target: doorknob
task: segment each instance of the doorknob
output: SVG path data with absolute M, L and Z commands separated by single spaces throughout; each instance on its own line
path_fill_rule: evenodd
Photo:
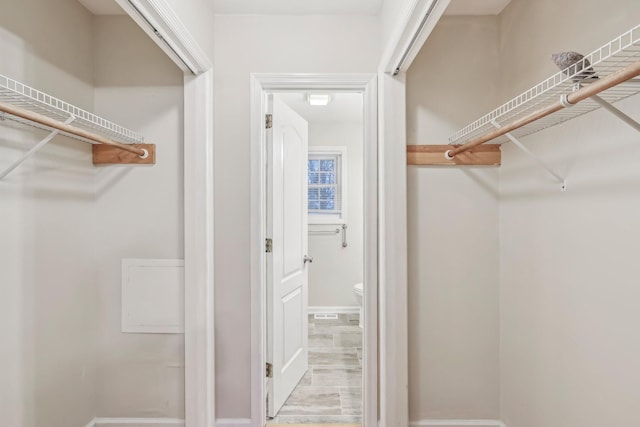
M 307 262 L 312 263 L 313 261 L 313 257 L 311 256 L 309 256 L 305 254 L 303 258 L 304 263 L 306 264 Z

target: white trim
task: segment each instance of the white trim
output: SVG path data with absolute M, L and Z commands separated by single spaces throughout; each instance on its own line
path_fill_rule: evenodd
M 264 90 L 270 91 L 279 90 L 296 91 L 315 90 L 332 91 L 347 90 L 347 91 L 366 90 L 364 88 L 371 84 L 372 74 L 308 74 L 304 73 L 298 74 L 262 74 L 258 73 L 251 76 L 259 82 Z
M 364 236 L 365 282 L 364 303 L 366 311 L 364 341 L 364 426 L 369 427 L 378 426 L 378 385 L 377 370 L 378 338 L 377 334 L 378 310 L 378 264 L 384 263 L 384 259 L 378 257 L 378 181 L 377 76 L 368 74 L 251 74 L 251 209 L 253 213 L 251 223 L 251 352 L 252 356 L 251 387 L 252 427 L 263 427 L 265 423 L 265 383 L 263 378 L 265 362 L 265 304 L 266 298 L 264 289 L 265 271 L 264 249 L 265 229 L 265 198 L 263 180 L 265 169 L 264 121 L 266 92 L 281 90 L 344 90 L 359 91 L 364 94 L 365 188 L 365 225 Z M 386 396 L 382 395 L 379 399 L 384 402 Z
M 308 306 L 308 314 L 326 314 L 330 313 L 345 314 L 354 314 L 359 313 L 359 306 Z
M 137 427 L 139 425 L 158 425 L 164 427 L 180 427 L 185 426 L 185 420 L 176 418 L 98 418 L 94 418 L 93 425 L 97 427 L 103 425 L 125 425 L 133 427 Z
M 213 130 L 213 69 L 197 76 L 185 75 L 184 90 L 184 133 L 184 192 L 185 298 L 185 415 L 189 427 L 215 427 L 215 367 L 214 304 L 214 245 Z
M 409 0 L 406 5 L 393 31 L 382 57 L 381 65 L 382 71 L 393 74 L 398 66 L 401 73 L 406 72 L 417 55 L 426 40 L 444 13 L 451 0 Z M 401 62 L 403 56 L 405 56 L 404 60 Z
M 387 396 L 379 391 L 379 350 L 389 345 L 378 335 L 379 319 L 379 305 L 380 285 L 379 268 L 388 261 L 380 249 L 381 241 L 379 235 L 379 200 L 384 190 L 381 184 L 379 156 L 380 145 L 378 129 L 379 124 L 378 103 L 378 82 L 376 74 L 366 85 L 363 95 L 364 115 L 364 169 L 364 252 L 363 307 L 364 318 L 361 324 L 364 328 L 363 333 L 364 348 L 363 364 L 363 427 L 377 427 L 379 423 L 379 406 L 385 405 Z
M 265 297 L 262 284 L 266 268 L 265 260 L 262 254 L 266 223 L 262 222 L 265 215 L 266 190 L 261 185 L 265 170 L 266 155 L 263 148 L 263 119 L 266 113 L 262 84 L 256 77 L 251 76 L 250 88 L 251 96 L 251 116 L 250 120 L 251 132 L 250 162 L 251 166 L 251 198 L 250 202 L 251 212 L 251 247 L 250 251 L 251 303 L 251 416 L 253 427 L 261 427 L 265 426 L 266 408 L 266 403 L 263 397 L 266 392 L 266 385 L 263 377 L 264 371 L 264 366 L 265 335 L 262 329 L 266 318 L 266 312 L 263 308 Z
M 381 399 L 380 404 L 380 427 L 408 426 L 408 332 L 407 221 L 406 158 L 406 94 L 405 73 L 442 15 L 450 0 L 408 0 L 400 13 L 384 51 L 379 66 L 379 164 L 380 196 L 379 200 L 380 272 L 379 320 L 381 345 L 379 366 Z M 389 75 L 397 68 L 401 58 L 406 55 L 396 77 Z
M 441 427 L 452 426 L 458 427 L 461 426 L 492 427 L 507 427 L 502 421 L 496 420 L 472 420 L 436 419 L 430 419 L 426 420 L 411 421 L 408 425 L 412 427 L 427 426 Z
M 251 426 L 251 419 L 218 419 L 217 422 L 217 427 L 228 427 L 247 426 Z
M 157 418 L 148 418 L 144 419 L 140 418 L 94 418 L 84 427 L 96 427 L 101 424 L 154 424 L 168 424 L 172 423 L 178 426 L 185 426 L 185 421 L 181 419 Z M 226 427 L 249 426 L 251 425 L 251 419 L 216 419 L 216 427 Z
M 380 427 L 408 426 L 408 333 L 407 222 L 405 89 L 404 74 L 394 78 L 387 74 L 380 74 L 379 84 L 380 92 L 380 200 L 379 214 L 380 234 L 380 257 L 385 261 L 380 263 L 380 339 L 382 343 L 380 350 L 380 394 L 386 398 L 380 405 Z
M 338 154 L 345 155 L 347 151 L 347 146 L 327 146 L 313 145 L 309 147 L 309 152 L 319 153 Z
M 123 9 L 147 34 L 182 70 L 196 75 L 204 72 L 212 68 L 211 62 L 183 23 L 178 17 L 167 0 L 115 0 Z

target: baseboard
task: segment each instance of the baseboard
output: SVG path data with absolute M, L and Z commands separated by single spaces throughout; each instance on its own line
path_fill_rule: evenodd
M 423 420 L 411 421 L 409 424 L 410 427 L 424 427 L 428 426 L 431 427 L 471 427 L 469 426 L 478 427 L 507 427 L 502 421 L 496 420 L 473 420 L 439 419 L 431 419 L 427 420 Z
M 184 427 L 185 423 L 184 419 L 170 418 L 98 418 L 93 419 L 93 424 L 86 427 L 147 427 L 151 425 L 155 427 Z
M 183 419 L 160 418 L 94 418 L 84 427 L 146 427 L 150 425 L 157 427 L 184 427 L 185 423 Z M 462 420 L 444 419 L 440 420 L 432 419 L 426 420 L 410 421 L 409 427 L 507 427 L 506 424 L 498 420 Z M 248 427 L 252 425 L 251 419 L 216 419 L 216 427 L 238 427 L 243 426 Z
M 359 306 L 308 306 L 308 314 L 324 314 L 328 313 L 347 314 L 355 314 L 359 313 Z
M 233 427 L 246 426 L 250 426 L 253 424 L 252 423 L 251 419 L 217 419 L 216 422 L 216 426 L 219 427 Z

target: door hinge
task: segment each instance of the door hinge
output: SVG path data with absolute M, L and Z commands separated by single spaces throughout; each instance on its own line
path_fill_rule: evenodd
M 266 128 L 267 129 L 271 129 L 273 125 L 273 115 L 271 114 L 266 114 L 265 124 Z
M 266 363 L 266 377 L 269 378 L 273 378 L 273 365 L 270 363 Z
M 270 238 L 266 238 L 265 247 L 267 253 L 271 253 L 273 248 L 273 240 Z

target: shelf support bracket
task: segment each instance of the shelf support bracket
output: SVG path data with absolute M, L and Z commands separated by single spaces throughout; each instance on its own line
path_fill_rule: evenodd
M 25 153 L 22 157 L 18 159 L 12 164 L 0 173 L 0 180 L 4 178 L 11 172 L 19 166 L 30 157 L 42 148 L 56 136 L 60 133 L 60 130 L 56 129 L 51 132 L 47 136 Z M 69 124 L 75 120 L 75 116 L 71 115 L 65 122 L 65 124 Z
M 506 133 L 505 135 L 511 142 L 528 156 L 534 160 L 543 168 L 557 180 L 561 185 L 561 191 L 565 192 L 567 188 L 567 183 L 566 179 L 552 169 L 548 164 L 538 157 L 533 153 L 525 146 L 514 136 L 510 133 Z M 502 126 L 493 119 L 492 125 L 498 129 Z
M 609 112 L 633 128 L 640 133 L 640 124 L 635 120 L 620 110 L 604 99 L 597 95 L 594 95 L 590 98 L 605 110 Z

